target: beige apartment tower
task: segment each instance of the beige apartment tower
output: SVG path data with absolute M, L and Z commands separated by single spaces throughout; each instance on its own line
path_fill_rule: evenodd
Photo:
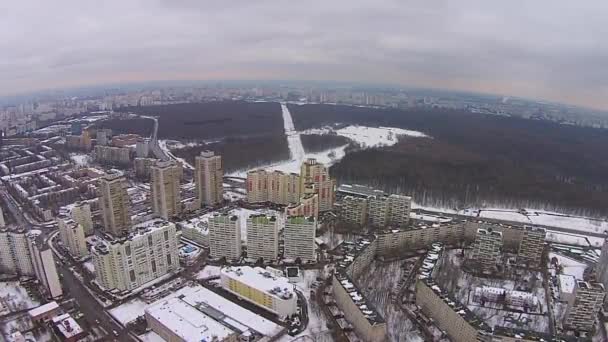
M 543 255 L 546 232 L 545 228 L 525 226 L 518 252 L 517 261 L 519 265 L 528 267 L 537 268 L 541 265 L 542 253 Z
M 179 167 L 175 162 L 167 161 L 160 161 L 151 167 L 151 186 L 152 208 L 155 214 L 167 220 L 173 217 L 179 216 L 182 212 L 181 207 L 180 184 L 180 171 Z
M 223 166 L 221 156 L 215 155 L 213 151 L 203 151 L 200 155 L 195 158 L 195 181 L 197 193 L 197 197 L 201 205 L 213 206 L 223 201 Z
M 93 224 L 91 211 L 89 203 L 83 202 L 78 202 L 71 208 L 71 216 L 74 221 L 81 225 L 83 229 L 86 236 L 92 235 L 94 232 L 94 228 Z
M 218 214 L 208 219 L 210 257 L 215 258 L 220 258 L 224 257 L 228 260 L 238 260 L 241 256 L 241 241 L 240 222 L 238 216 L 228 215 L 222 215 Z
M 116 236 L 124 235 L 128 234 L 131 229 L 131 216 L 129 196 L 127 192 L 127 184 L 126 179 L 121 175 L 113 174 L 102 177 L 99 182 L 99 205 L 101 209 L 105 231 Z
M 311 184 L 314 184 L 314 188 L 319 196 L 319 211 L 327 211 L 332 209 L 335 199 L 335 180 L 331 179 L 330 177 L 328 168 L 322 164 L 317 162 L 315 158 L 309 158 L 301 165 L 300 180 L 300 190 L 301 194 L 304 193 L 304 189 L 309 188 Z
M 80 259 L 88 256 L 88 251 L 86 247 L 86 240 L 83 226 L 71 218 L 66 215 L 60 215 L 57 220 L 60 238 L 64 246 L 75 259 Z
M 263 170 L 254 170 L 247 173 L 247 201 L 250 203 L 256 203 L 271 202 L 276 204 L 285 205 L 298 202 L 300 198 L 300 176 L 294 173 L 286 173 L 279 171 L 270 172 Z

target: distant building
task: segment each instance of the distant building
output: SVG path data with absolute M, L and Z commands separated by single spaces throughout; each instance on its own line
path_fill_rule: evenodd
M 318 194 L 314 193 L 309 193 L 303 195 L 300 199 L 300 203 L 293 203 L 289 205 L 285 208 L 285 212 L 287 217 L 296 216 L 312 216 L 318 219 L 319 215 L 319 205 Z
M 302 216 L 298 217 L 290 217 L 286 219 L 284 231 L 284 257 L 295 260 L 300 258 L 303 262 L 310 261 L 316 261 L 315 246 L 315 234 L 317 226 L 317 223 L 314 217 L 311 216 L 307 217 Z
M 287 205 L 291 203 L 297 203 L 300 198 L 300 176 L 294 173 L 284 173 L 280 171 L 274 171 L 270 172 L 263 170 L 254 170 L 247 173 L 247 201 L 250 203 L 260 203 L 269 202 L 282 205 Z
M 138 179 L 143 180 L 149 180 L 150 178 L 152 164 L 153 166 L 156 161 L 156 159 L 150 158 L 135 158 L 134 160 L 135 174 Z
M 501 250 L 503 243 L 501 232 L 493 231 L 490 229 L 478 229 L 470 258 L 481 266 L 484 272 L 493 270 L 500 261 Z
M 352 223 L 358 224 L 363 226 L 367 224 L 368 218 L 368 200 L 365 198 L 350 196 L 345 196 L 335 205 L 337 213 L 341 220 Z
M 275 314 L 280 317 L 286 317 L 295 314 L 297 310 L 297 296 L 295 292 L 294 287 L 285 277 L 279 276 L 265 269 L 258 267 L 254 268 L 247 266 L 239 267 L 226 267 L 221 270 L 221 283 L 223 288 L 239 297 Z
M 94 150 L 95 158 L 98 162 L 102 163 L 123 165 L 127 165 L 130 163 L 131 149 L 124 147 L 113 147 L 109 146 L 97 145 Z
M 195 180 L 197 195 L 201 205 L 213 206 L 223 201 L 223 165 L 221 156 L 215 155 L 213 151 L 203 151 L 199 156 L 195 157 Z
M 161 219 L 154 219 L 134 226 L 133 230 L 128 236 L 111 239 L 100 239 L 96 245 L 92 248 L 92 252 L 96 281 L 107 290 L 116 289 L 122 291 L 131 291 L 143 285 L 179 269 L 179 259 L 175 224 Z
M 136 145 L 136 156 L 139 158 L 144 158 L 148 157 L 150 150 L 150 140 L 147 138 L 142 138 L 137 140 Z
M 600 257 L 595 267 L 596 267 L 597 280 L 604 285 L 604 289 L 608 289 L 608 240 L 605 240 L 603 245 L 601 251 Z M 608 295 L 606 299 L 608 302 Z
M 273 216 L 259 215 L 251 215 L 247 220 L 247 257 L 250 259 L 257 259 L 262 258 L 266 262 L 272 260 L 276 260 L 278 256 L 278 234 L 279 230 L 277 217 Z
M 218 214 L 208 218 L 210 256 L 213 258 L 220 258 L 224 257 L 229 260 L 238 260 L 241 256 L 241 235 L 239 219 L 237 216 L 223 215 Z
M 98 191 L 99 195 L 99 203 L 103 220 L 105 231 L 116 236 L 125 235 L 131 230 L 131 214 L 129 196 L 127 192 L 127 185 L 126 180 L 122 175 L 115 174 L 105 176 L 100 179 Z
M 72 219 L 83 227 L 84 233 L 87 236 L 94 234 L 94 228 L 93 224 L 91 211 L 90 204 L 86 202 L 76 202 L 71 209 L 71 215 Z
M 151 199 L 153 212 L 163 218 L 166 219 L 180 215 L 182 211 L 181 204 L 180 187 L 179 168 L 176 163 L 168 161 L 159 161 L 151 167 Z
M 564 327 L 578 331 L 592 331 L 599 312 L 603 304 L 605 293 L 604 286 L 600 283 L 590 283 L 582 281 L 577 281 L 575 286 L 574 297 L 568 304 L 564 321 Z
M 543 253 L 546 234 L 546 229 L 541 228 L 525 226 L 518 252 L 517 261 L 519 265 L 535 268 L 540 267 Z
M 392 194 L 388 196 L 381 195 L 368 197 L 368 211 L 369 223 L 374 226 L 383 227 L 391 225 L 396 226 L 403 226 L 408 224 L 411 207 L 411 197 L 396 194 Z

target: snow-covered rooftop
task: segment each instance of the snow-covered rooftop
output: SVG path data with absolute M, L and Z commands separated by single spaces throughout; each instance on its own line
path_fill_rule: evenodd
M 226 267 L 221 270 L 221 276 L 230 278 L 243 283 L 262 292 L 266 293 L 281 300 L 292 298 L 295 294 L 293 286 L 286 277 L 277 276 L 276 274 L 260 267 L 253 268 L 248 266 L 242 266 L 238 267 Z
M 57 309 L 59 306 L 57 302 L 53 301 L 46 304 L 40 306 L 29 311 L 28 312 L 31 317 L 35 317 L 50 311 Z
M 53 322 L 57 328 L 66 339 L 68 339 L 83 333 L 82 329 L 79 325 L 68 313 L 53 318 Z

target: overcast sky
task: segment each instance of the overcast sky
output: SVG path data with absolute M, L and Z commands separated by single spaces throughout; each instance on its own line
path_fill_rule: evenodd
M 200 0 L 110 0 L 97 1 L 45 0 L 2 0 L 0 4 L 0 95 L 57 87 L 152 80 L 280 79 L 357 81 L 477 91 L 546 99 L 608 109 L 608 0 L 563 1 L 559 0 L 458 1 L 438 0 L 368 0 L 279 1 L 249 0 L 212 1 Z

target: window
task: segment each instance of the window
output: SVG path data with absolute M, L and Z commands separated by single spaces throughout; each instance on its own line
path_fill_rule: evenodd
M 165 241 L 168 241 L 169 237 L 169 233 L 168 231 L 164 231 L 164 237 Z
M 167 261 L 168 265 L 172 265 L 171 255 L 169 254 L 167 254 Z
M 127 245 L 125 248 L 125 252 L 127 256 L 130 256 L 131 254 L 131 250 L 130 245 Z
M 135 274 L 134 270 L 130 270 L 129 273 L 131 282 L 135 282 L 136 280 Z
M 151 247 L 153 244 L 152 236 L 150 235 L 148 235 L 148 245 Z
M 152 271 L 155 273 L 157 270 L 155 259 L 154 261 L 153 259 L 151 263 L 152 267 Z

